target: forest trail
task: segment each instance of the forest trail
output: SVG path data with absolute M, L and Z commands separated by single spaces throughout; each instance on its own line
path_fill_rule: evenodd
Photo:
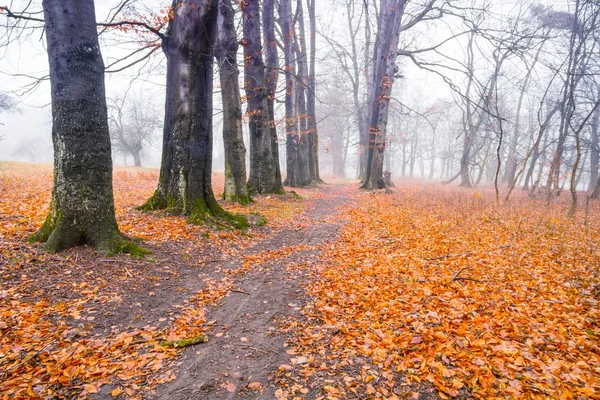
M 276 388 L 269 377 L 283 364 L 290 364 L 290 358 L 295 357 L 287 353 L 288 348 L 284 337 L 278 333 L 278 319 L 288 316 L 299 316 L 301 307 L 306 298 L 300 281 L 306 277 L 304 269 L 288 268 L 297 265 L 306 265 L 316 260 L 320 253 L 318 246 L 335 238 L 340 226 L 334 217 L 340 207 L 349 203 L 350 198 L 342 185 L 327 185 L 327 197 L 317 198 L 304 215 L 309 219 L 306 229 L 286 229 L 248 249 L 250 254 L 272 250 L 289 249 L 284 256 L 265 263 L 257 270 L 251 270 L 236 282 L 236 288 L 218 305 L 209 312 L 206 319 L 215 322 L 209 334 L 210 342 L 187 348 L 184 352 L 175 370 L 176 380 L 157 388 L 157 399 L 217 399 L 240 398 L 275 398 Z M 242 262 L 238 259 L 230 261 L 225 265 L 215 265 L 215 270 L 235 268 Z

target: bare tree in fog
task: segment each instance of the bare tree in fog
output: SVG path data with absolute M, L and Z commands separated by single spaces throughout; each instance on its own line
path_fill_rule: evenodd
M 161 121 L 158 115 L 157 110 L 152 101 L 148 99 L 133 97 L 108 98 L 109 122 L 111 139 L 113 146 L 113 150 L 122 154 L 133 156 L 135 167 L 141 167 L 141 153 L 148 146 L 152 145 L 156 137 L 157 131 L 161 125 Z

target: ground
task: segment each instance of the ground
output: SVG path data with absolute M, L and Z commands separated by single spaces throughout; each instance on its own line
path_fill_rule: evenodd
M 599 264 L 600 208 L 596 202 L 583 205 L 576 219 L 567 219 L 568 199 L 559 197 L 552 204 L 517 193 L 509 203 L 498 207 L 493 191 L 465 189 L 415 182 L 401 183 L 391 192 L 359 192 L 357 183 L 336 181 L 281 196 L 256 197 L 256 202 L 247 207 L 224 205 L 227 210 L 247 215 L 253 225 L 246 232 L 223 230 L 217 225 L 189 226 L 183 218 L 133 210 L 153 192 L 158 173 L 149 169 L 116 169 L 115 198 L 118 223 L 125 234 L 143 239 L 141 245 L 153 252 L 144 258 L 126 256 L 102 257 L 85 246 L 49 256 L 25 239 L 43 222 L 50 197 L 52 170 L 46 165 L 7 163 L 0 165 L 0 398 L 184 399 L 271 398 L 339 399 L 352 398 L 600 398 L 600 275 Z M 207 336 L 208 341 L 181 349 L 164 346 L 166 342 Z M 222 191 L 222 175 L 214 174 L 215 192 Z

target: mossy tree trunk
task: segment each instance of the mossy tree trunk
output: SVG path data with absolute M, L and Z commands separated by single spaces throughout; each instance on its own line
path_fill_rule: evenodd
M 275 123 L 275 112 L 274 107 L 279 74 L 279 61 L 277 49 L 277 43 L 275 35 L 274 4 L 275 0 L 263 0 L 263 16 L 262 23 L 264 35 L 265 75 L 267 90 L 267 102 L 269 127 L 271 138 L 271 144 L 273 157 L 277 160 L 276 165 L 276 182 L 282 182 L 282 178 L 279 161 L 279 144 L 276 124 Z
M 60 1 L 44 0 L 43 5 L 50 73 L 52 108 L 52 135 L 54 150 L 54 185 L 49 213 L 43 225 L 29 240 L 36 242 L 45 242 L 44 249 L 50 252 L 56 252 L 74 246 L 88 244 L 103 254 L 125 252 L 140 254 L 145 252 L 125 238 L 119 231 L 115 216 L 113 194 L 111 149 L 105 93 L 104 66 L 99 46 L 93 0 L 68 0 Z
M 237 54 L 238 46 L 234 22 L 234 11 L 230 0 L 219 0 L 219 9 L 217 26 L 217 43 L 215 54 L 219 67 L 222 100 L 223 106 L 223 136 L 225 155 L 225 183 L 223 196 L 226 201 L 247 204 L 251 201 L 247 188 L 245 159 L 246 149 L 243 141 L 242 120 L 242 110 L 239 85 L 238 81 L 239 71 L 237 64 Z
M 217 202 L 214 195 L 211 182 L 212 162 L 212 130 L 213 52 L 216 35 L 218 0 L 203 0 L 195 2 L 184 2 L 174 0 L 172 7 L 174 14 L 163 42 L 163 49 L 167 58 L 167 74 L 165 116 L 163 138 L 163 151 L 158 186 L 152 197 L 138 209 L 149 211 L 162 209 L 173 215 L 187 215 L 189 223 L 202 223 L 209 217 L 216 217 L 228 219 L 238 228 L 246 225 L 245 218 L 235 217 L 225 212 Z
M 275 151 L 271 127 L 273 123 L 269 116 L 269 109 L 267 99 L 268 89 L 266 83 L 265 66 L 262 54 L 261 25 L 259 0 L 247 0 L 241 3 L 243 15 L 245 83 L 245 87 L 247 98 L 247 110 L 249 118 L 250 142 L 250 170 L 248 184 L 248 189 L 252 192 L 261 194 L 274 193 L 283 193 L 280 172 L 278 175 L 279 167 L 278 152 Z

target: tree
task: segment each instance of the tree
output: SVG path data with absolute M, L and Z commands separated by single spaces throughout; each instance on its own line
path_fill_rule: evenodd
M 263 30 L 265 38 L 264 41 L 265 69 L 266 67 L 265 76 L 267 91 L 267 99 L 269 130 L 271 137 L 271 149 L 273 156 L 277 161 L 276 163 L 275 182 L 282 182 L 279 160 L 279 146 L 277 130 L 275 122 L 275 100 L 279 74 L 279 59 L 277 49 L 277 43 L 275 33 L 274 0 L 264 0 L 263 5 Z
M 141 167 L 141 153 L 144 148 L 153 143 L 157 129 L 161 124 L 151 100 L 140 98 L 134 98 L 128 102 L 125 97 L 109 99 L 108 110 L 109 108 L 109 124 L 111 133 L 111 137 L 114 148 L 119 152 L 123 154 L 133 156 L 135 167 Z
M 590 181 L 588 190 L 593 190 L 599 177 L 600 159 L 600 137 L 599 133 L 600 121 L 600 109 L 597 109 L 592 116 L 590 129 L 591 133 L 590 142 Z M 593 95 L 598 96 L 595 98 L 600 98 L 600 83 L 593 90 Z
M 53 123 L 52 134 L 54 149 L 54 185 L 49 213 L 43 225 L 29 240 L 37 242 L 45 242 L 44 249 L 50 252 L 54 252 L 77 245 L 88 244 L 104 254 L 122 252 L 141 254 L 145 252 L 125 238 L 119 231 L 115 215 L 112 185 L 112 171 L 111 148 L 105 96 L 103 59 L 100 53 L 93 0 L 67 0 L 61 1 L 43 0 L 43 7 L 50 72 Z
M 296 96 L 298 115 L 298 134 L 299 138 L 298 145 L 298 176 L 300 186 L 306 186 L 312 183 L 313 180 L 311 175 L 312 141 L 307 125 L 308 116 L 307 111 L 308 69 L 308 59 L 305 35 L 305 27 L 302 0 L 297 1 L 295 18 L 298 22 L 299 28 L 299 35 L 293 35 L 294 42 L 293 44 L 297 67 L 298 75 L 295 79 L 297 80 L 297 89 Z
M 155 193 L 139 209 L 144 211 L 165 210 L 170 214 L 187 215 L 189 223 L 202 223 L 209 217 L 227 218 L 235 227 L 243 227 L 247 225 L 245 218 L 234 216 L 224 211 L 215 199 L 211 184 L 212 162 L 212 120 L 213 60 L 216 35 L 218 0 L 203 0 L 196 2 L 183 2 L 174 0 L 172 5 L 173 15 L 166 34 L 162 36 L 163 50 L 167 59 L 167 72 L 165 118 L 163 136 L 163 150 L 159 180 Z
M 410 29 L 423 20 L 439 18 L 443 15 L 443 10 L 435 6 L 436 0 L 431 0 L 414 10 L 406 11 L 408 2 L 401 0 L 381 0 L 379 9 L 376 41 L 373 51 L 373 65 L 371 72 L 368 100 L 369 113 L 369 140 L 365 176 L 361 188 L 366 189 L 374 189 L 386 187 L 383 175 L 384 154 L 386 145 L 386 133 L 391 93 L 395 77 L 398 72 L 396 62 L 400 33 Z M 411 16 L 409 20 L 402 20 L 407 16 Z M 442 3 L 442 7 L 448 4 Z
M 310 150 L 310 171 L 312 181 L 316 183 L 324 183 L 320 177 L 319 164 L 319 140 L 316 113 L 316 25 L 315 6 L 316 0 L 307 0 L 309 17 L 310 31 L 310 55 L 308 76 L 307 109 L 307 128 L 310 140 L 311 149 Z
M 215 53 L 219 68 L 223 109 L 223 137 L 225 156 L 225 183 L 223 196 L 226 201 L 247 204 L 251 201 L 248 191 L 246 179 L 246 168 L 245 159 L 246 149 L 243 141 L 242 120 L 242 110 L 238 78 L 240 73 L 237 64 L 237 54 L 238 46 L 234 23 L 234 11 L 230 0 L 220 0 L 217 26 L 217 42 Z
M 243 38 L 244 54 L 245 88 L 247 99 L 247 112 L 249 120 L 250 140 L 250 170 L 248 184 L 249 191 L 261 194 L 274 193 L 283 193 L 280 172 L 278 175 L 279 165 L 278 153 L 276 149 L 277 142 L 273 136 L 272 126 L 275 122 L 270 119 L 267 99 L 269 91 L 266 82 L 265 65 L 263 60 L 259 0 L 248 0 L 241 3 L 243 18 Z
M 281 0 L 279 10 L 279 23 L 281 28 L 284 52 L 285 78 L 285 121 L 286 143 L 286 164 L 287 176 L 284 184 L 294 187 L 303 186 L 302 178 L 300 174 L 299 145 L 300 140 L 299 136 L 297 116 L 297 89 L 295 60 L 293 42 L 295 34 L 293 24 L 291 2 L 290 0 Z
M 28 158 L 32 162 L 36 162 L 36 156 L 38 151 L 39 139 L 22 139 L 19 143 L 17 148 L 14 153 L 15 155 L 24 156 Z
M 15 105 L 13 100 L 8 94 L 0 92 L 0 113 L 10 112 L 11 111 L 15 109 Z M 0 133 L 0 142 L 4 140 L 4 135 Z M 4 125 L 1 122 L 0 125 Z
M 380 189 L 386 187 L 383 177 L 383 166 L 386 137 L 387 119 L 396 66 L 395 62 L 396 58 L 401 27 L 401 18 L 405 4 L 402 0 L 381 0 L 377 37 L 374 49 L 372 79 L 373 92 L 369 100 L 370 120 L 368 153 L 364 183 L 362 189 Z

